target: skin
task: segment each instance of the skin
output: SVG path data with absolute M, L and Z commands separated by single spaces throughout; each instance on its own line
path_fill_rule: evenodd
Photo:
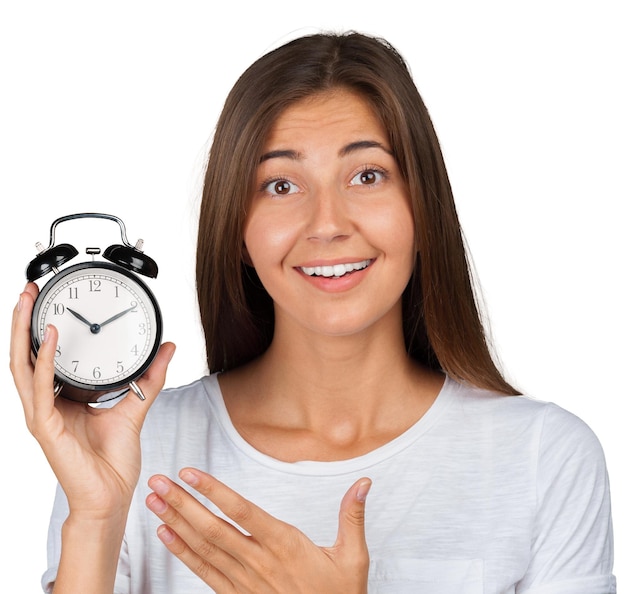
M 376 326 L 386 315 L 401 320 L 399 300 L 412 272 L 415 240 L 410 202 L 384 130 L 365 103 L 354 95 L 338 91 L 332 94 L 307 100 L 287 110 L 277 121 L 266 143 L 263 159 L 256 176 L 257 192 L 252 198 L 244 230 L 245 244 L 250 258 L 263 284 L 274 300 L 277 330 L 281 332 L 336 336 L 351 336 Z M 370 261 L 370 266 L 338 278 L 307 276 L 301 268 Z
M 220 376 L 219 380 L 229 414 L 238 432 L 258 450 L 285 461 L 346 459 L 368 452 L 400 435 L 428 410 L 444 381 L 441 376 L 418 366 L 406 354 L 402 332 L 401 296 L 412 271 L 415 246 L 410 202 L 382 126 L 363 99 L 345 91 L 335 91 L 308 98 L 287 109 L 278 119 L 266 143 L 244 229 L 246 255 L 275 302 L 276 322 L 274 340 L 265 354 L 250 364 Z M 51 327 L 33 368 L 28 331 L 36 287 L 30 284 L 22 294 L 13 319 L 11 365 L 29 428 L 42 446 L 69 499 L 70 515 L 64 526 L 61 565 L 54 592 L 70 592 L 111 592 L 126 516 L 139 471 L 139 434 L 145 415 L 162 386 L 174 345 L 164 344 L 156 361 L 139 383 L 148 400 L 128 398 L 112 409 L 98 411 L 52 397 L 52 383 L 56 330 Z M 248 534 L 215 516 L 170 477 L 153 475 L 146 504 L 163 522 L 157 534 L 166 547 L 218 593 L 366 593 L 369 559 L 365 537 L 365 500 L 372 481 L 363 476 L 346 493 L 340 506 L 336 543 L 331 547 L 318 547 L 299 530 L 271 516 L 202 470 L 188 468 L 180 470 L 179 479 L 206 497 Z M 305 271 L 316 267 L 364 262 L 368 265 L 338 278 L 309 276 Z M 81 536 L 88 530 L 100 536 L 87 546 Z

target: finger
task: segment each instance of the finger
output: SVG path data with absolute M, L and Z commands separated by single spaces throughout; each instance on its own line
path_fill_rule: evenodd
M 211 501 L 229 518 L 236 524 L 253 536 L 258 537 L 262 535 L 267 541 L 280 542 L 282 538 L 282 531 L 284 524 L 212 476 L 199 470 L 191 468 L 184 468 L 179 474 L 180 478 Z
M 357 563 L 364 563 L 368 561 L 367 547 L 365 536 L 365 501 L 372 483 L 369 478 L 361 478 L 346 493 L 341 503 L 339 515 L 339 524 L 337 540 L 333 548 L 337 554 L 341 554 L 345 551 L 347 555 Z
M 227 594 L 236 592 L 232 582 L 220 571 L 197 554 L 167 525 L 162 525 L 157 530 L 157 535 L 166 548 L 186 565 L 193 572 L 216 592 Z
M 217 516 L 181 487 L 166 477 L 159 475 L 155 475 L 148 481 L 150 486 L 163 502 L 167 505 L 166 509 L 151 509 L 186 541 L 197 550 L 202 547 L 206 547 L 204 551 L 206 557 L 217 555 L 218 551 L 223 551 L 229 555 L 233 552 L 241 554 L 245 549 L 251 549 L 249 539 L 236 526 Z M 194 542 L 199 537 L 211 546 L 206 546 L 201 542 Z
M 29 371 L 27 378 L 32 374 L 31 345 L 30 336 L 30 326 L 31 316 L 35 298 L 30 291 L 24 290 L 19 296 L 18 302 L 13 311 L 11 330 L 10 355 L 10 367 L 14 377 L 14 381 L 19 381 L 20 378 L 19 373 L 25 369 Z
M 30 382 L 29 394 L 24 395 L 24 388 L 20 389 L 28 427 L 46 453 L 47 445 L 56 442 L 64 427 L 64 422 L 55 407 L 54 383 L 55 369 L 54 359 L 56 352 L 58 336 L 57 329 L 50 324 L 45 330 L 43 339 L 38 351 Z
M 58 337 L 58 332 L 55 326 L 49 325 L 45 329 L 43 340 L 37 353 L 37 357 L 34 368 L 33 379 L 33 398 L 32 400 L 34 417 L 39 416 L 43 418 L 48 417 L 54 407 L 54 381 L 55 369 L 54 360 L 56 352 Z
M 164 386 L 168 366 L 175 352 L 176 348 L 172 342 L 162 344 L 154 360 L 148 369 L 137 382 L 142 393 L 145 397 L 145 401 L 139 399 L 131 395 L 127 397 L 118 405 L 130 415 L 136 422 L 140 428 L 150 407 Z
M 25 286 L 25 287 L 24 291 L 28 293 L 32 296 L 34 302 L 39 294 L 39 288 L 37 284 L 33 282 L 28 282 Z
M 229 523 L 216 516 L 186 491 L 164 476 L 156 475 L 149 480 L 149 485 L 155 491 L 146 498 L 146 506 L 166 524 L 170 532 L 161 530 L 160 537 L 171 552 L 178 557 L 198 574 L 203 573 L 203 579 L 212 579 L 215 572 L 230 576 L 241 573 L 242 565 L 222 548 L 221 543 L 225 540 L 239 539 L 241 546 L 247 546 L 246 537 Z
M 30 332 L 31 316 L 38 289 L 34 283 L 29 283 L 19 297 L 18 303 L 14 309 L 12 321 L 10 352 L 10 367 L 15 385 L 22 402 L 27 423 L 30 429 L 33 413 L 34 383 L 34 367 L 32 357 Z

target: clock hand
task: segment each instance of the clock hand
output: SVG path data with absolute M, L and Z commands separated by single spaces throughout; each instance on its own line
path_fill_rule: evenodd
M 134 305 L 129 308 L 111 317 L 105 321 L 98 326 L 102 327 L 119 318 L 136 308 L 136 305 Z
M 87 325 L 91 327 L 93 324 L 85 318 L 80 314 L 72 309 L 68 307 L 66 307 L 67 310 L 78 319 Z
M 82 315 L 68 307 L 66 309 L 73 315 L 78 319 L 84 323 L 89 326 L 91 333 L 95 334 L 99 333 L 101 326 L 95 323 L 92 323 L 82 316 Z

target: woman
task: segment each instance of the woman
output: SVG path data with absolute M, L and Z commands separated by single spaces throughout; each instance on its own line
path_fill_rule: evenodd
M 555 406 L 516 395 L 493 362 L 477 311 L 461 233 L 441 153 L 429 117 L 401 57 L 385 42 L 358 34 L 310 36 L 296 40 L 261 58 L 246 71 L 231 91 L 217 126 L 207 168 L 198 237 L 197 285 L 211 376 L 159 395 L 174 345 L 166 344 L 140 384 L 148 400 L 128 399 L 105 411 L 53 399 L 52 382 L 56 330 L 50 326 L 34 370 L 29 359 L 28 326 L 36 287 L 28 285 L 14 314 L 12 367 L 29 426 L 46 453 L 61 485 L 51 525 L 51 564 L 43 583 L 57 592 L 207 592 L 284 592 L 399 593 L 614 592 L 609 492 L 602 451 L 594 435 L 579 419 Z

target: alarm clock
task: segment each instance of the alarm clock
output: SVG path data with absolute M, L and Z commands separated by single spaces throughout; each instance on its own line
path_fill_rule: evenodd
M 101 402 L 119 397 L 131 390 L 141 399 L 145 399 L 136 381 L 148 368 L 157 354 L 162 338 L 162 316 L 155 296 L 139 275 L 156 279 L 158 272 L 157 264 L 142 252 L 143 239 L 133 245 L 128 242 L 124 223 L 116 216 L 99 213 L 78 213 L 55 219 L 50 230 L 50 243 L 46 249 L 37 243 L 40 253 L 27 265 L 26 276 L 29 281 L 35 281 L 50 273 L 54 274 L 41 289 L 34 305 L 31 322 L 31 345 L 35 357 L 41 345 L 47 326 L 52 323 L 58 330 L 58 342 L 55 357 L 55 393 L 71 400 L 87 403 Z M 67 221 L 87 218 L 105 219 L 116 222 L 120 227 L 122 243 L 109 246 L 102 254 L 103 260 L 96 259 L 101 253 L 100 247 L 88 247 L 85 252 L 91 259 L 60 269 L 80 253 L 74 246 L 66 243 L 55 244 L 55 232 L 58 225 Z

